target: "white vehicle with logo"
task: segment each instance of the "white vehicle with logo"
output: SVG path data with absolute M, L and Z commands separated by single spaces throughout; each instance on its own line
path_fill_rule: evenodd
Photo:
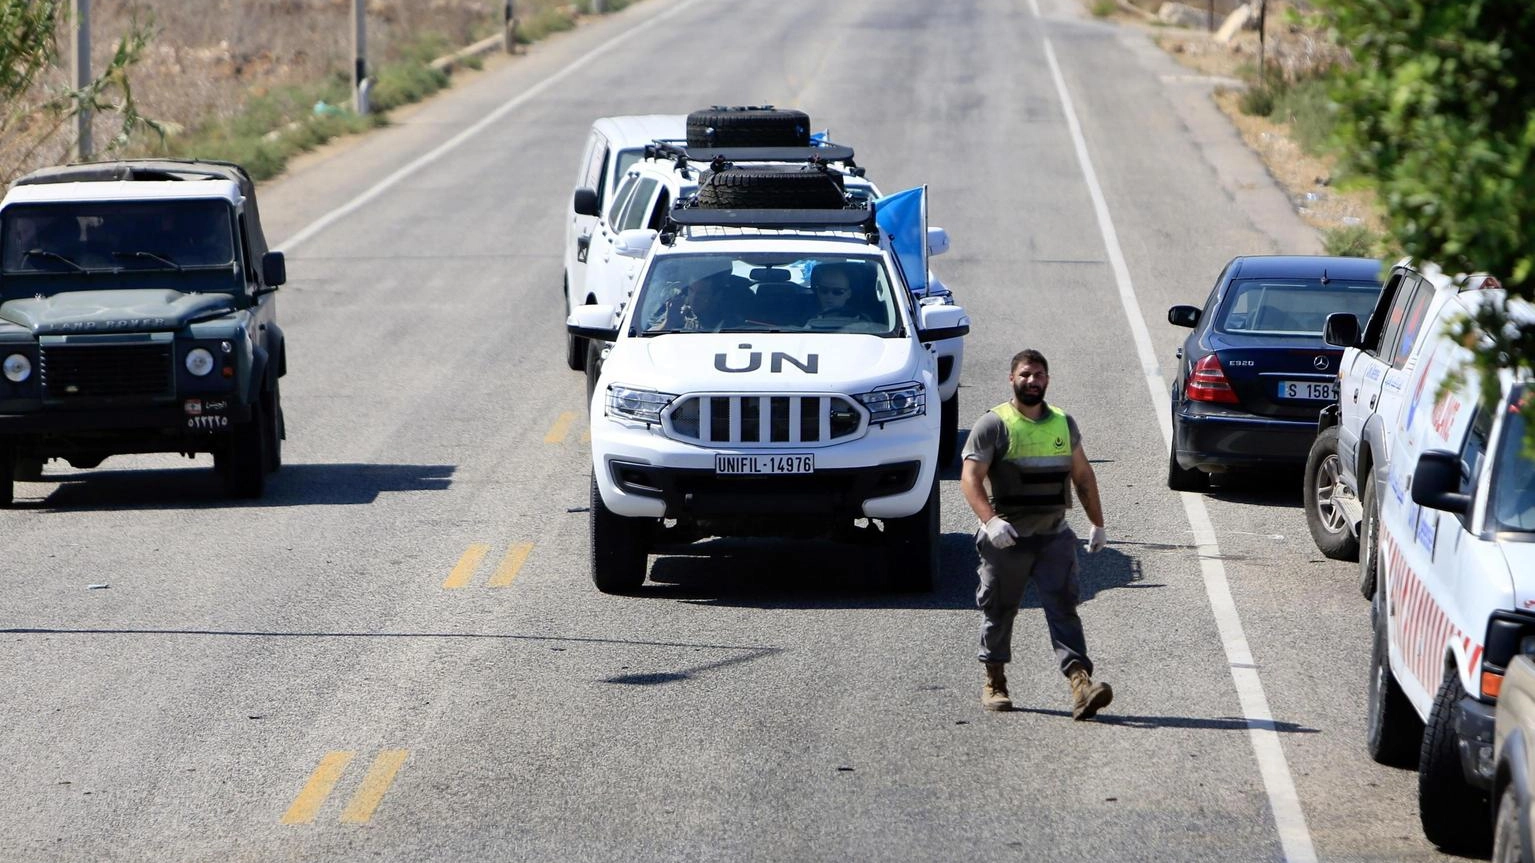
M 655 140 L 639 160 L 631 162 L 604 211 L 596 212 L 597 196 L 577 189 L 575 211 L 595 219 L 595 226 L 584 251 L 584 289 L 579 304 L 621 307 L 633 291 L 642 265 L 644 245 L 661 229 L 673 204 L 698 196 L 701 182 L 724 164 L 741 173 L 759 168 L 770 173 L 785 164 L 803 165 L 810 161 L 835 177 L 842 199 L 830 205 L 865 205 L 881 197 L 879 189 L 853 161 L 853 149 L 816 137 L 808 147 L 700 147 Z M 946 466 L 957 456 L 959 413 L 958 389 L 963 367 L 964 339 L 951 338 L 933 345 L 939 360 L 939 394 L 941 426 L 940 460 Z M 909 261 L 907 286 L 916 302 L 926 305 L 955 305 L 953 294 L 926 266 L 924 257 Z M 568 334 L 569 366 L 587 371 L 588 390 L 594 387 L 607 344 Z M 716 206 L 727 207 L 761 192 L 761 187 L 710 189 L 718 199 Z M 939 255 L 949 248 L 948 234 L 941 228 L 927 228 L 926 252 Z M 926 224 L 926 212 L 914 214 L 909 224 Z M 689 128 L 697 126 L 694 113 L 689 116 Z M 573 353 L 585 349 L 585 353 L 578 363 Z M 915 200 L 925 208 L 925 196 Z M 788 196 L 801 194 L 790 188 Z
M 1414 370 L 1429 330 L 1424 323 L 1435 320 L 1447 303 L 1463 291 L 1497 284 L 1485 276 L 1451 277 L 1432 264 L 1403 260 L 1394 265 L 1368 321 L 1362 324 L 1350 314 L 1334 314 L 1329 317 L 1323 335 L 1328 343 L 1345 349 L 1340 362 L 1338 403 L 1323 409 L 1307 464 L 1304 485 L 1307 524 L 1318 548 L 1333 559 L 1359 559 L 1361 590 L 1366 599 L 1373 597 L 1377 585 L 1378 561 L 1373 551 L 1378 539 L 1379 498 L 1389 460 L 1389 426 L 1399 412 L 1405 387 Z
M 826 209 L 710 208 L 691 202 L 671 211 L 657 242 L 620 243 L 645 257 L 634 296 L 624 307 L 576 307 L 569 324 L 575 335 L 614 343 L 603 363 L 591 405 L 592 488 L 591 497 L 592 576 L 603 592 L 633 592 L 644 582 L 650 549 L 715 536 L 777 536 L 875 540 L 887 548 L 892 579 L 902 588 L 929 589 L 936 564 L 938 531 L 938 358 L 931 343 L 968 333 L 969 319 L 959 305 L 919 304 L 907 287 L 900 256 L 887 237 L 926 237 L 924 228 L 888 230 L 877 222 L 876 205 Z M 820 301 L 812 286 L 834 269 L 847 275 L 850 286 Z M 712 306 L 702 307 L 691 284 L 709 282 Z M 773 180 L 758 173 L 749 184 L 770 187 Z M 826 310 L 821 304 L 845 297 L 845 305 Z
M 1492 787 L 1494 713 L 1504 674 L 1516 655 L 1535 652 L 1535 467 L 1526 448 L 1526 424 L 1535 413 L 1530 377 L 1501 373 L 1492 400 L 1485 399 L 1466 348 L 1457 342 L 1446 325 L 1501 297 L 1501 290 L 1478 290 L 1450 297 L 1425 324 L 1427 335 L 1417 368 L 1405 383 L 1402 404 L 1388 431 L 1391 453 L 1379 499 L 1380 588 L 1375 593 L 1372 614 L 1375 636 L 1368 696 L 1367 743 L 1371 755 L 1383 763 L 1418 766 L 1420 819 L 1427 838 L 1444 848 L 1470 852 L 1484 851 L 1490 836 L 1489 793 Z

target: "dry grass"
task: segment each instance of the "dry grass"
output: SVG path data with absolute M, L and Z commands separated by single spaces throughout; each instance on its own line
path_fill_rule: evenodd
M 91 11 L 93 69 L 105 68 L 118 41 L 138 22 L 151 30 L 151 41 L 127 76 L 140 113 L 163 124 L 172 137 L 239 117 L 251 102 L 283 88 L 306 87 L 349 78 L 352 65 L 352 0 L 93 0 Z M 449 50 L 500 32 L 504 0 L 369 0 L 367 5 L 368 51 L 370 70 L 420 54 L 423 45 Z M 68 159 L 72 126 L 67 126 L 27 158 L 26 164 L 6 163 L 0 147 L 0 178 Z M 566 0 L 515 0 L 519 19 L 574 20 L 577 8 Z M 120 127 L 111 115 L 97 117 L 92 132 L 100 151 Z M 42 86 L 54 92 L 68 85 L 67 70 L 59 67 L 45 76 Z M 71 39 L 67 24 L 60 29 L 59 43 L 67 61 Z

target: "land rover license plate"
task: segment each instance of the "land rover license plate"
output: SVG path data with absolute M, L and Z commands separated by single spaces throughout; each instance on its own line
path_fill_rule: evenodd
M 716 474 L 776 475 L 781 474 L 808 474 L 814 472 L 814 454 L 781 454 L 735 455 L 716 454 Z

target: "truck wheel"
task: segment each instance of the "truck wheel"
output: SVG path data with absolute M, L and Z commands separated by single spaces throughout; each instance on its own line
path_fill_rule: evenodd
M 1378 581 L 1379 532 L 1379 509 L 1372 470 L 1367 472 L 1363 481 L 1362 506 L 1363 512 L 1360 530 L 1358 556 L 1360 575 L 1360 591 L 1366 599 L 1371 599 L 1376 593 Z
M 573 335 L 567 329 L 566 336 L 567 365 L 571 370 L 584 371 L 586 367 L 588 345 L 585 338 Z M 565 309 L 567 320 L 572 310 L 569 292 L 568 273 L 564 281 Z
M 636 592 L 645 581 L 648 561 L 648 549 L 652 519 L 624 517 L 610 512 L 604 504 L 594 475 L 591 481 L 590 514 L 591 571 L 594 584 L 601 592 L 611 594 L 626 594 Z
M 1425 729 L 1418 767 L 1418 787 L 1420 820 L 1426 838 L 1439 848 L 1485 857 L 1490 841 L 1489 801 L 1485 792 L 1469 784 L 1464 776 L 1452 710 L 1463 694 L 1456 669 L 1448 668 L 1435 698 Z
M 268 437 L 263 399 L 258 398 L 254 403 L 252 416 L 248 421 L 235 427 L 228 437 L 222 459 L 217 460 L 216 465 L 222 473 L 225 493 L 231 497 L 249 499 L 260 498 L 264 492 L 267 457 L 266 448 Z
M 280 394 L 280 385 L 274 382 L 269 404 L 264 410 L 266 421 L 263 428 L 266 439 L 264 443 L 266 460 L 264 466 L 267 473 L 276 473 L 282 467 L 282 442 L 285 436 L 285 431 Z
M 14 447 L 7 443 L 0 443 L 0 508 L 9 508 L 13 502 L 14 488 L 14 474 L 16 469 L 17 461 Z
M 779 146 L 800 147 L 809 146 L 809 117 L 805 112 L 764 107 L 736 107 L 715 106 L 689 113 L 686 119 L 686 142 L 688 147 L 728 147 L 747 146 L 770 147 Z
M 942 468 L 951 466 L 957 454 L 956 450 L 957 442 L 957 428 L 959 420 L 959 395 L 957 391 L 952 397 L 941 402 L 941 422 L 938 459 L 938 466 Z
M 1341 462 L 1337 452 L 1338 429 L 1330 427 L 1318 434 L 1309 452 L 1305 468 L 1303 487 L 1304 506 L 1308 528 L 1317 547 L 1326 557 L 1337 560 L 1357 561 L 1359 553 L 1359 541 L 1354 535 L 1346 513 L 1339 502 L 1353 495 L 1340 479 Z
M 1366 746 L 1371 758 L 1381 764 L 1398 767 L 1412 767 L 1420 749 L 1423 730 L 1421 722 L 1394 677 L 1389 666 L 1388 620 L 1384 591 L 1376 595 L 1372 608 L 1373 636 L 1370 677 L 1367 691 Z
M 939 513 L 940 508 L 938 485 L 936 475 L 924 506 L 918 513 L 904 518 L 890 519 L 885 522 L 888 567 L 892 588 L 902 592 L 930 592 L 933 588 L 934 575 L 938 566 Z

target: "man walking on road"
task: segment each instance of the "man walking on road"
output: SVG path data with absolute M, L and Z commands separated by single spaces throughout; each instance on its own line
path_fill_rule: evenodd
M 1092 527 L 1087 551 L 1097 552 L 1107 544 L 1096 476 L 1084 453 L 1077 424 L 1067 413 L 1043 400 L 1049 383 L 1048 362 L 1037 350 L 1028 349 L 1012 357 L 1009 378 L 1013 398 L 987 412 L 974 424 L 963 453 L 961 490 L 982 525 L 975 538 L 979 555 L 977 603 L 984 615 L 979 656 L 987 672 L 981 700 L 988 711 L 1012 709 L 1003 668 L 1010 659 L 1013 624 L 1027 584 L 1031 579 L 1036 583 L 1058 665 L 1071 684 L 1073 719 L 1088 720 L 1113 700 L 1110 686 L 1094 682 L 1077 605 L 1079 594 L 1076 536 L 1065 521 L 1073 485 Z

